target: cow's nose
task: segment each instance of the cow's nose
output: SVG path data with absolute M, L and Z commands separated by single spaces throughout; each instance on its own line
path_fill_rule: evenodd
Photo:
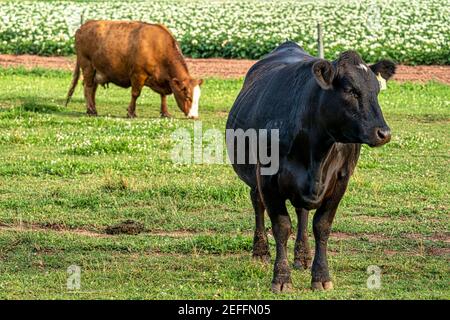
M 390 141 L 391 137 L 391 133 L 389 128 L 377 128 L 376 131 L 376 136 L 378 141 L 377 145 L 382 145 Z

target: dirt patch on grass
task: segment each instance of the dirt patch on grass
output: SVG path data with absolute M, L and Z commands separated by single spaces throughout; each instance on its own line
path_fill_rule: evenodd
M 354 240 L 366 239 L 370 242 L 388 241 L 392 239 L 391 238 L 383 234 L 375 233 L 364 233 L 354 234 L 343 232 L 332 232 L 330 236 L 331 239 L 344 240 L 349 240 L 356 239 Z
M 12 231 L 16 232 L 37 231 L 50 231 L 91 237 L 107 237 L 120 234 L 135 235 L 143 233 L 152 236 L 180 238 L 185 238 L 202 235 L 214 235 L 215 231 L 203 231 L 181 230 L 168 231 L 156 230 L 147 230 L 142 223 L 132 220 L 127 220 L 125 221 L 103 229 L 84 227 L 86 228 L 71 228 L 63 224 L 46 222 L 47 223 L 32 223 L 24 222 L 18 225 L 6 224 L 0 222 L 0 231 Z M 241 235 L 251 235 L 251 233 L 244 233 Z
M 442 241 L 448 244 L 450 244 L 450 233 L 436 233 L 428 237 L 430 240 L 435 241 Z
M 382 251 L 384 252 L 383 253 L 388 256 L 392 256 L 395 255 L 400 254 L 400 252 L 396 250 L 386 249 Z
M 210 235 L 215 234 L 212 232 L 207 232 L 209 231 L 203 232 L 199 232 L 187 230 L 164 231 L 157 230 L 151 231 L 150 231 L 149 229 L 148 233 L 151 235 L 165 237 L 182 238 L 187 237 L 191 237 L 197 235 Z
M 332 239 L 343 240 L 347 240 L 356 239 L 357 237 L 356 235 L 342 232 L 332 232 L 330 236 Z
M 405 235 L 406 238 L 413 240 L 421 241 L 426 240 L 437 242 L 443 242 L 449 244 L 450 244 L 450 234 L 448 233 L 437 233 L 430 235 L 425 235 L 417 233 L 410 233 Z
M 428 81 L 433 80 L 445 83 L 450 85 L 450 66 L 411 66 L 399 65 L 395 77 L 394 75 L 394 80 L 403 81 L 409 81 L 424 82 Z
M 447 256 L 450 260 L 450 248 L 448 248 L 428 247 L 427 249 L 426 247 L 426 252 L 428 255 L 437 256 Z
M 66 226 L 62 224 L 58 223 L 44 222 L 46 223 L 44 223 L 37 225 L 44 229 L 49 229 L 57 231 L 61 231 L 67 228 L 66 227 Z
M 50 230 L 56 232 L 86 236 L 91 237 L 103 237 L 108 236 L 94 230 L 82 229 L 78 228 L 72 229 L 60 224 L 47 223 L 37 224 L 27 223 L 23 223 L 18 225 L 14 225 L 0 224 L 0 231 L 26 232 L 29 231 L 40 231 L 45 232 Z
M 376 224 L 377 223 L 383 223 L 392 222 L 393 220 L 397 223 L 398 222 L 402 222 L 402 220 L 400 219 L 388 217 L 378 216 L 359 215 L 354 217 L 356 218 L 355 219 L 361 220 L 367 222 Z
M 194 76 L 201 77 L 239 78 L 244 76 L 252 65 L 257 61 L 253 60 L 223 59 L 220 58 L 204 59 L 191 59 L 186 59 L 190 71 Z M 37 67 L 55 69 L 73 70 L 74 64 L 74 57 L 46 57 L 30 55 L 10 55 L 4 54 L 0 56 L 0 66 L 5 67 L 17 67 L 22 66 L 29 69 Z M 405 81 L 424 82 L 434 80 L 448 84 L 450 84 L 450 66 L 411 66 L 399 65 L 394 80 Z
M 190 71 L 194 76 L 208 77 L 231 78 L 237 78 L 244 77 L 247 72 L 256 61 L 254 60 L 223 59 L 217 58 L 212 59 L 186 59 Z
M 450 258 L 450 248 L 428 247 L 424 247 L 423 250 L 401 250 L 403 251 L 388 249 L 383 250 L 383 252 L 386 256 L 405 255 L 421 257 L 430 256 L 449 256 Z
M 127 220 L 125 221 L 112 226 L 107 227 L 105 230 L 106 233 L 110 235 L 116 235 L 120 234 L 135 235 L 142 233 L 144 230 L 144 226 L 142 223 L 135 221 L 131 220 Z
M 74 67 L 75 57 L 47 57 L 32 55 L 20 55 L 0 54 L 0 66 L 5 67 L 24 67 L 28 69 L 39 67 L 42 68 L 56 69 L 73 70 Z

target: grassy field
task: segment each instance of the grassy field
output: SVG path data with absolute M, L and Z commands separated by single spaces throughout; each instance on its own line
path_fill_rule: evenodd
M 293 271 L 294 293 L 287 295 L 273 295 L 269 290 L 273 266 L 254 262 L 251 258 L 253 215 L 247 189 L 228 165 L 177 165 L 171 162 L 172 131 L 182 127 L 192 130 L 194 122 L 183 118 L 171 97 L 169 107 L 175 119 L 159 119 L 159 97 L 147 88 L 138 102 L 138 119 L 131 121 L 125 118 L 130 92 L 113 86 L 106 90 L 100 88 L 97 97 L 99 118 L 86 118 L 80 85 L 68 110 L 62 107 L 71 76 L 68 72 L 38 70 L 0 69 L 0 298 L 84 298 L 190 299 L 194 298 L 303 299 L 389 299 L 450 298 L 449 275 L 449 148 L 450 88 L 442 84 L 389 83 L 389 89 L 381 94 L 380 101 L 393 133 L 393 142 L 379 149 L 363 148 L 361 159 L 337 215 L 330 240 L 330 267 L 336 290 L 324 293 L 310 292 L 310 273 L 305 271 Z M 203 87 L 200 113 L 203 129 L 217 128 L 223 131 L 228 111 L 242 84 L 241 80 L 207 79 Z M 147 230 L 139 235 L 107 235 L 104 228 L 128 219 L 142 222 Z M 77 291 L 66 290 L 67 268 L 71 265 L 81 266 L 81 289 Z M 368 265 L 377 265 L 382 269 L 381 289 L 369 290 L 366 286 Z M 289 244 L 292 260 L 293 244 Z

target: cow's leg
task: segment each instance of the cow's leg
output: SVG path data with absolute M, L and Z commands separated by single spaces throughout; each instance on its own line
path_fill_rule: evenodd
M 161 94 L 161 111 L 160 113 L 161 117 L 167 117 L 167 118 L 171 117 L 171 116 L 168 111 L 167 104 L 167 96 L 163 94 Z
M 96 116 L 97 112 L 95 104 L 95 95 L 98 84 L 96 83 L 94 78 L 95 74 L 95 71 L 90 63 L 86 61 L 82 61 L 81 65 L 83 74 L 84 90 L 84 94 L 86 102 L 87 110 L 87 114 L 91 116 Z
M 272 291 L 276 293 L 281 292 L 288 292 L 292 290 L 292 285 L 290 273 L 290 269 L 287 256 L 287 242 L 291 233 L 291 222 L 286 207 L 280 204 L 277 209 L 273 207 L 270 209 L 268 208 L 269 215 L 271 219 L 273 233 L 276 244 L 276 257 L 274 267 L 274 272 L 272 284 Z
M 272 291 L 275 293 L 284 292 L 288 292 L 292 290 L 292 285 L 290 273 L 290 269 L 287 256 L 287 242 L 291 233 L 291 222 L 285 203 L 281 198 L 273 193 L 268 194 L 264 191 L 263 199 L 272 224 L 272 230 L 276 244 L 276 257 L 274 267 L 274 271 L 272 283 Z
M 264 214 L 265 208 L 258 191 L 257 188 L 251 190 L 250 194 L 255 214 L 255 219 L 256 225 L 254 234 L 253 249 L 253 258 L 261 261 L 266 262 L 270 261 L 270 255 L 268 242 L 267 235 L 265 229 L 264 218 Z
M 146 78 L 144 75 L 137 73 L 138 74 L 134 74 L 131 78 L 131 88 L 132 86 L 131 95 L 131 100 L 128 109 L 128 117 L 131 118 L 135 118 L 136 116 L 136 101 L 140 95 L 143 87 L 145 83 Z
M 327 199 L 325 199 L 321 206 L 317 210 L 314 216 L 313 223 L 313 229 L 315 240 L 315 254 L 312 266 L 312 282 L 311 286 L 313 290 L 329 290 L 333 288 L 333 284 L 330 277 L 329 272 L 327 258 L 327 243 L 331 231 L 331 227 L 338 205 L 344 194 L 348 183 L 348 177 L 342 179 L 338 182 L 332 195 Z
M 308 210 L 301 208 L 296 208 L 296 212 L 298 219 L 298 227 L 297 236 L 295 244 L 294 255 L 294 268 L 302 270 L 310 268 L 312 259 L 311 254 L 310 248 L 308 240 L 308 233 L 307 229 L 308 223 Z

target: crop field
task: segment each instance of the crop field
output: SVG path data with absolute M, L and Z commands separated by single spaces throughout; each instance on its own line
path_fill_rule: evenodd
M 72 38 L 81 21 L 90 19 L 138 20 L 154 23 L 162 23 L 169 27 L 179 41 L 185 55 L 195 58 L 214 57 L 258 59 L 287 39 L 297 42 L 312 54 L 316 54 L 316 25 L 319 20 L 323 26 L 326 57 L 331 59 L 345 49 L 356 49 L 366 62 L 374 62 L 386 57 L 405 64 L 450 64 L 450 0 L 378 0 L 368 1 L 342 0 L 298 1 L 242 1 L 178 0 L 171 1 L 0 1 L 0 53 L 27 53 L 45 55 L 66 55 L 75 53 Z
M 380 102 L 393 133 L 392 142 L 380 148 L 363 147 L 361 159 L 337 214 L 329 244 L 329 263 L 335 289 L 327 292 L 311 292 L 309 271 L 293 271 L 293 294 L 274 295 L 270 291 L 273 264 L 264 264 L 251 259 L 254 219 L 248 190 L 227 164 L 180 165 L 171 162 L 172 132 L 180 127 L 193 131 L 194 121 L 185 119 L 170 97 L 169 110 L 175 117 L 171 119 L 159 119 L 159 96 L 146 89 L 138 102 L 138 118 L 132 121 L 125 118 L 130 92 L 113 86 L 104 90 L 100 88 L 97 97 L 98 118 L 86 117 L 80 85 L 69 108 L 62 107 L 71 77 L 70 72 L 42 70 L 0 69 L 0 298 L 127 299 L 264 299 L 450 299 L 449 280 L 449 144 L 450 86 L 434 82 L 419 84 L 390 82 L 387 90 L 380 93 Z M 199 121 L 204 131 L 213 127 L 223 131 L 228 112 L 242 84 L 242 80 L 208 78 L 203 86 Z M 137 235 L 108 235 L 105 228 L 127 220 L 143 223 L 144 231 Z M 68 268 L 73 265 L 81 267 L 80 290 L 67 289 Z M 381 268 L 381 288 L 369 289 L 367 268 L 372 265 Z M 293 260 L 293 239 L 289 243 L 290 260 Z M 269 236 L 273 259 L 275 242 Z

